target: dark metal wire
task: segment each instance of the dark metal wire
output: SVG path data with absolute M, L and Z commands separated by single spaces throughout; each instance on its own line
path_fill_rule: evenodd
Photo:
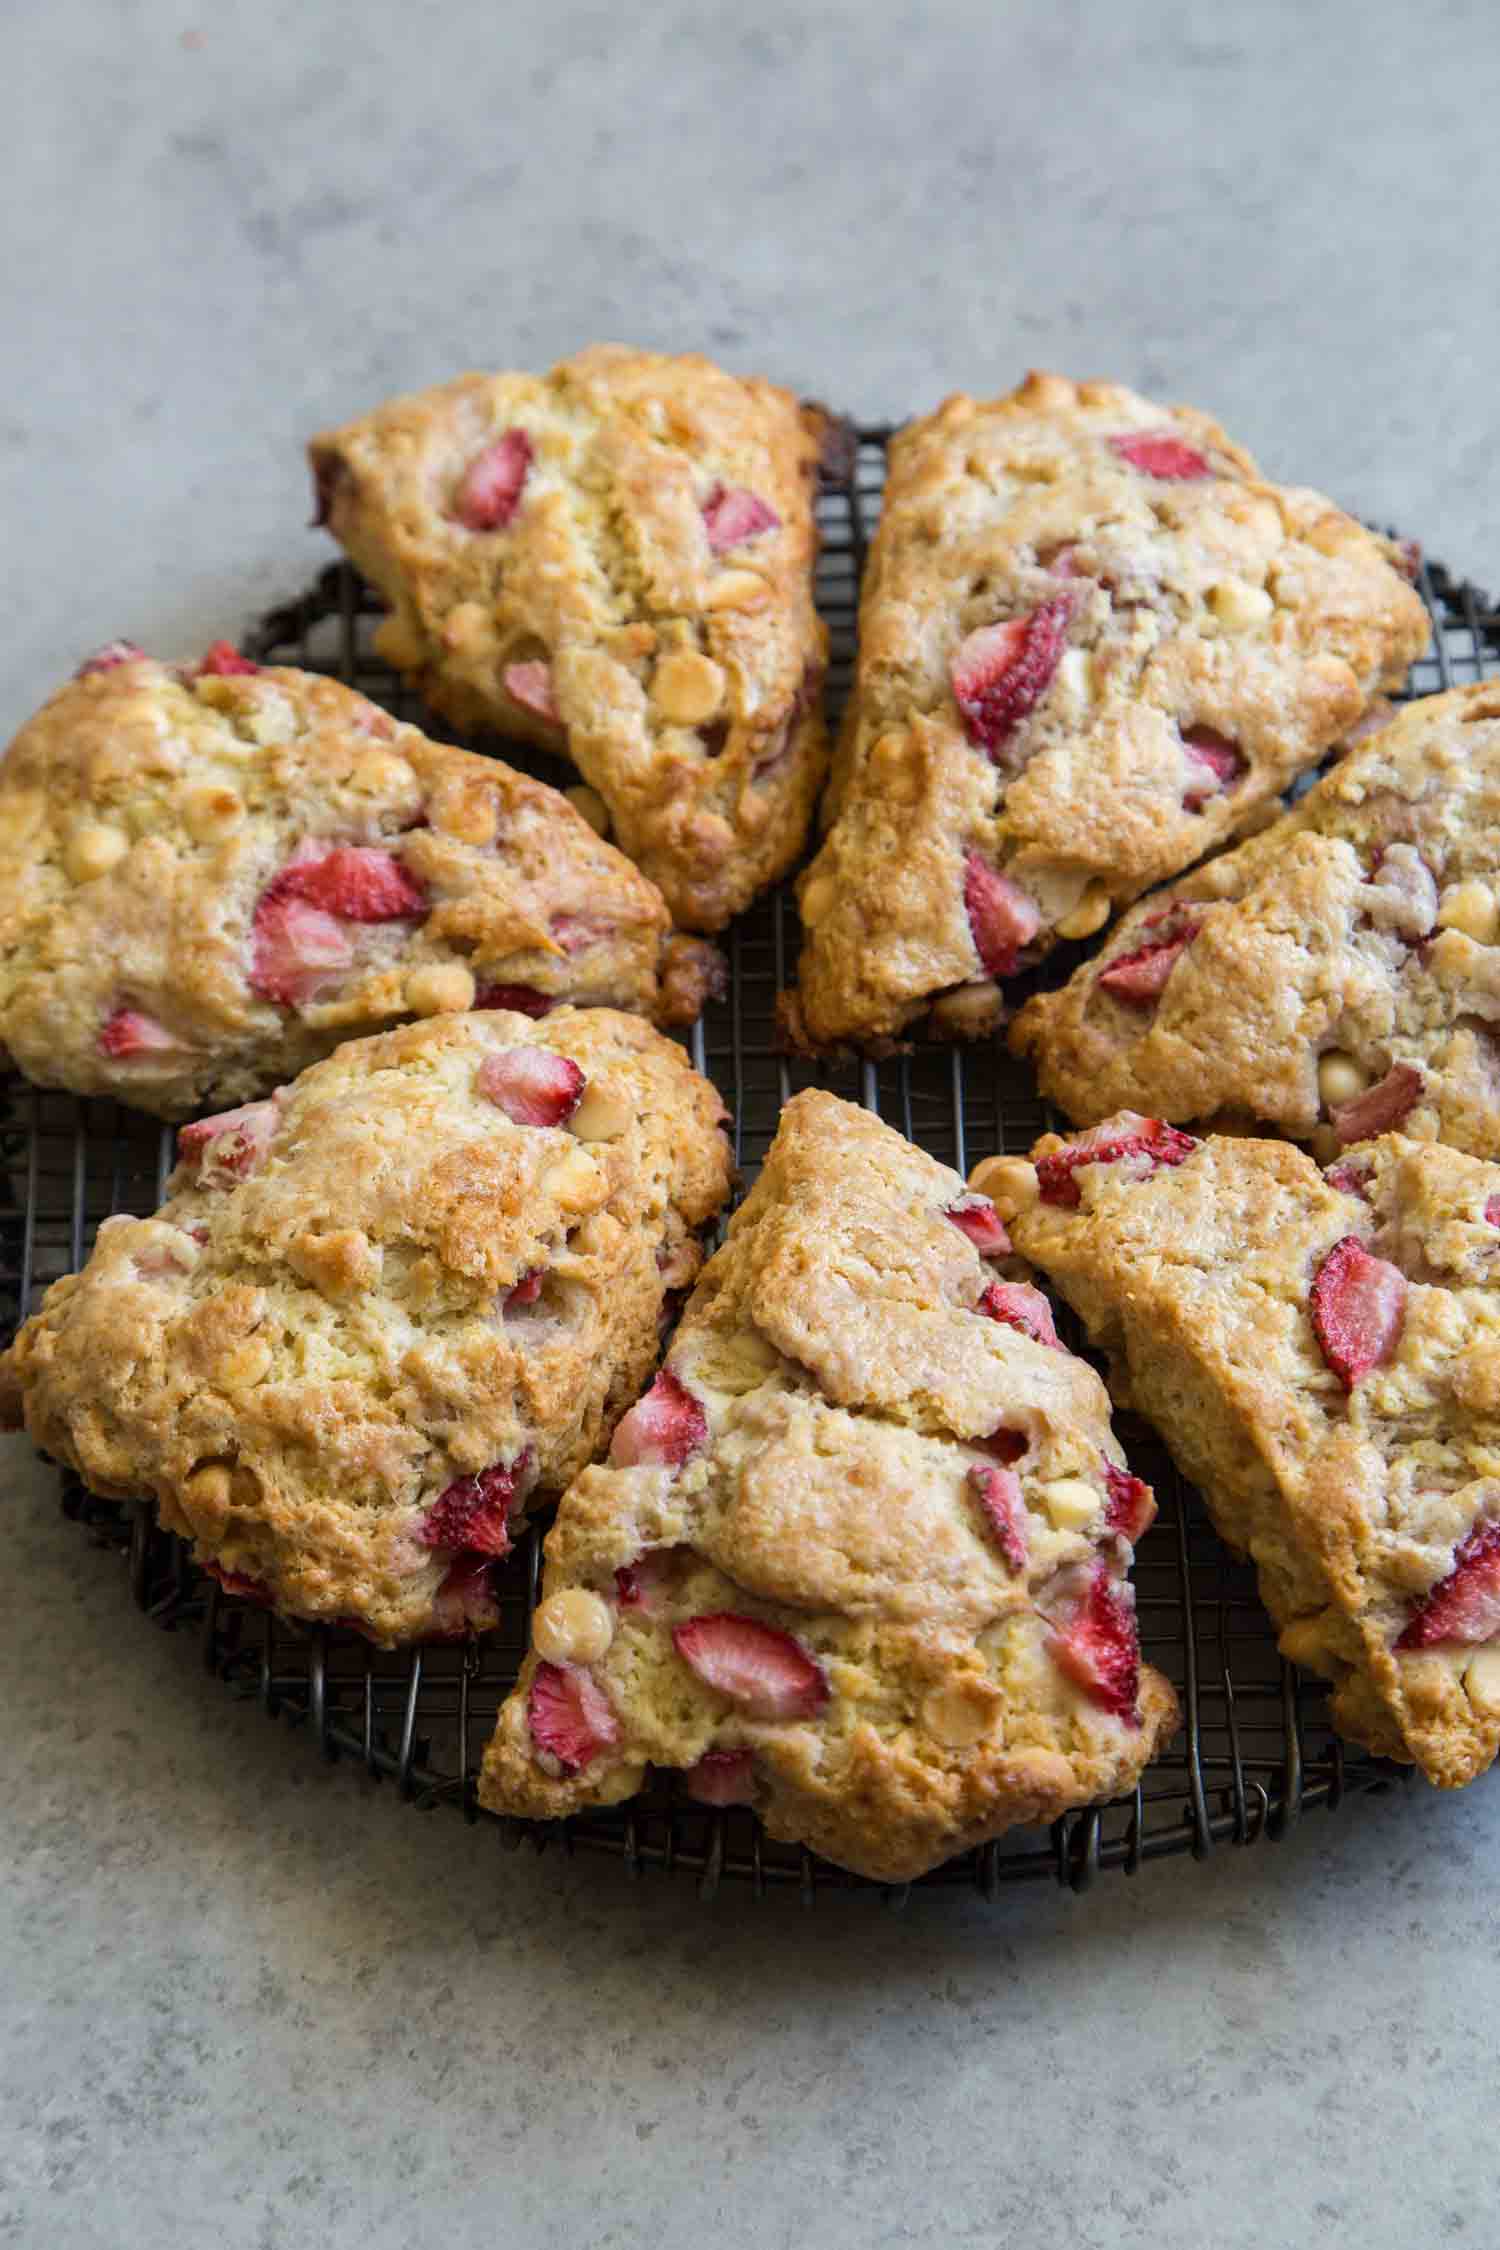
M 879 1888 L 764 1834 L 748 1811 L 704 1808 L 679 1799 L 662 1775 L 633 1803 L 573 1819 L 562 1832 L 482 1813 L 475 1792 L 479 1759 L 525 1651 L 540 1575 L 542 1526 L 530 1527 L 497 1573 L 501 1624 L 483 1642 L 382 1653 L 343 1629 L 298 1627 L 245 1604 L 194 1569 L 181 1542 L 156 1528 L 150 1506 L 102 1501 L 64 1474 L 61 1505 L 98 1544 L 126 1558 L 134 1604 L 164 1627 L 198 1627 L 207 1666 L 236 1693 L 306 1727 L 322 1756 L 354 1761 L 422 1809 L 449 1804 L 512 1850 L 522 1842 L 615 1856 L 632 1876 L 653 1869 L 691 1874 L 705 1898 L 729 1882 L 800 1895 Z M 1249 1568 L 1229 1556 L 1148 1429 L 1126 1421 L 1122 1430 L 1134 1466 L 1156 1486 L 1162 1512 L 1139 1548 L 1135 1573 L 1143 1647 L 1179 1689 L 1185 1726 L 1130 1797 L 1033 1831 L 1014 1831 L 885 1896 L 897 1912 L 913 1893 L 972 1889 L 994 1903 L 1012 1883 L 1050 1879 L 1081 1892 L 1102 1872 L 1280 1835 L 1303 1813 L 1388 1784 L 1401 1772 L 1334 1738 L 1320 1689 L 1281 1661 Z M 1051 1121 L 1027 1073 L 999 1048 L 922 1047 L 893 1063 L 808 1065 L 779 1053 L 774 1036 L 774 1001 L 796 959 L 796 918 L 786 888 L 742 918 L 730 937 L 731 989 L 692 1036 L 693 1056 L 726 1093 L 747 1178 L 760 1166 L 785 1098 L 812 1082 L 866 1103 L 958 1170 L 992 1149 L 1024 1149 Z M 85 1103 L 11 1082 L 0 1088 L 0 1318 L 11 1324 L 56 1276 L 78 1265 L 104 1215 L 155 1208 L 173 1151 L 170 1132 L 109 1102 Z M 419 723 L 425 715 L 370 645 L 380 606 L 347 565 L 331 565 L 308 594 L 270 614 L 246 644 L 255 656 L 333 673 Z M 821 494 L 820 600 L 832 634 L 830 693 L 836 705 L 848 690 L 858 584 L 883 482 L 885 431 L 864 430 L 849 476 Z M 1489 597 L 1424 564 L 1418 582 L 1434 620 L 1434 652 L 1414 669 L 1408 692 L 1420 695 L 1500 669 L 1500 617 Z M 571 770 L 541 754 L 479 741 L 563 786 Z M 1065 954 L 1050 964 L 1053 978 L 1073 965 Z

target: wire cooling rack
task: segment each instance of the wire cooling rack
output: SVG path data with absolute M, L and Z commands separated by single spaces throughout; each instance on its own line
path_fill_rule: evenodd
M 151 1505 L 105 1502 L 64 1474 L 61 1506 L 103 1547 L 125 1555 L 134 1602 L 161 1626 L 197 1629 L 205 1667 L 238 1694 L 308 1729 L 327 1758 L 356 1760 L 420 1808 L 451 1807 L 495 1831 L 503 1844 L 614 1854 L 627 1868 L 691 1871 L 707 1895 L 729 1880 L 802 1893 L 877 1888 L 897 1906 L 910 1892 L 974 1888 L 990 1900 L 1014 1882 L 1049 1878 L 1083 1891 L 1102 1868 L 1131 1872 L 1162 1856 L 1280 1837 L 1302 1814 L 1390 1784 L 1402 1771 L 1341 1743 L 1329 1728 L 1322 1690 L 1280 1658 L 1250 1570 L 1231 1559 L 1148 1429 L 1123 1417 L 1119 1425 L 1133 1465 L 1155 1485 L 1161 1513 L 1137 1552 L 1135 1575 L 1143 1650 L 1176 1684 L 1184 1728 L 1130 1796 L 963 1854 L 913 1886 L 879 1887 L 764 1835 L 751 1812 L 694 1806 L 662 1775 L 635 1801 L 551 1827 L 493 1818 L 475 1800 L 479 1758 L 525 1651 L 545 1523 L 532 1527 L 496 1572 L 500 1627 L 482 1642 L 382 1653 L 349 1632 L 290 1624 L 227 1594 L 194 1567 L 183 1544 L 155 1527 Z M 923 1048 L 889 1063 L 815 1067 L 784 1059 L 774 1045 L 774 999 L 795 966 L 798 925 L 785 888 L 741 919 L 729 936 L 730 988 L 690 1038 L 694 1059 L 724 1091 L 747 1184 L 769 1147 L 781 1105 L 796 1088 L 816 1082 L 870 1107 L 962 1174 L 983 1154 L 1024 1149 L 1054 1122 L 1024 1069 L 998 1048 Z M 53 1278 L 80 1265 L 103 1216 L 153 1209 L 172 1161 L 172 1132 L 108 1101 L 87 1102 L 10 1081 L 0 1092 L 0 1319 L 11 1326 Z M 406 718 L 426 716 L 370 646 L 380 604 L 346 564 L 331 565 L 305 596 L 269 614 L 245 644 L 253 656 L 335 674 Z M 819 599 L 833 636 L 830 692 L 836 709 L 848 689 L 858 588 L 868 535 L 880 508 L 887 430 L 870 428 L 820 495 Z M 1413 670 L 1408 693 L 1426 694 L 1500 671 L 1500 615 L 1487 597 L 1425 565 L 1418 583 L 1434 620 L 1433 652 Z M 564 786 L 572 769 L 516 746 L 477 742 Z M 1064 948 L 1042 972 L 1056 982 L 1079 956 Z

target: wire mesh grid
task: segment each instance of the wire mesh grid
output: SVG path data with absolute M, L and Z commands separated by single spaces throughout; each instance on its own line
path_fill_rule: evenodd
M 162 1626 L 198 1629 L 205 1667 L 238 1694 L 310 1729 L 325 1757 L 353 1759 L 423 1809 L 447 1805 L 494 1829 L 504 1845 L 611 1853 L 629 1870 L 689 1871 L 707 1896 L 728 1880 L 801 1894 L 876 1888 L 896 1907 L 913 1891 L 975 1890 L 990 1900 L 1014 1882 L 1048 1878 L 1082 1891 L 1102 1868 L 1134 1872 L 1153 1858 L 1278 1837 L 1301 1815 L 1402 1777 L 1332 1734 L 1321 1689 L 1281 1660 L 1250 1569 L 1230 1556 L 1148 1428 L 1119 1418 L 1131 1463 L 1155 1485 L 1161 1512 L 1136 1553 L 1135 1577 L 1143 1649 L 1179 1690 L 1184 1727 L 1130 1797 L 1009 1835 L 949 1862 L 914 1886 L 877 1886 L 765 1835 L 750 1811 L 693 1805 L 662 1774 L 633 1802 L 551 1827 L 494 1818 L 476 1804 L 477 1763 L 526 1648 L 546 1521 L 533 1525 L 495 1572 L 501 1623 L 484 1641 L 381 1653 L 349 1631 L 291 1624 L 228 1594 L 194 1567 L 182 1543 L 157 1529 L 150 1504 L 103 1501 L 65 1472 L 61 1506 L 101 1546 L 125 1556 L 135 1604 Z M 809 1066 L 776 1050 L 774 1002 L 796 964 L 796 909 L 785 887 L 742 918 L 728 937 L 730 988 L 690 1036 L 692 1056 L 725 1093 L 745 1184 L 755 1177 L 789 1093 L 811 1083 L 864 1103 L 960 1173 L 994 1150 L 1023 1150 L 1056 1120 L 1004 1049 L 924 1046 L 891 1061 Z M 53 1278 L 80 1265 L 104 1216 L 153 1208 L 173 1159 L 171 1131 L 105 1100 L 88 1102 L 8 1082 L 0 1115 L 0 1319 L 13 1326 Z M 371 647 L 380 604 L 346 564 L 331 565 L 306 595 L 269 614 L 245 644 L 251 655 L 332 673 L 419 724 L 426 715 Z M 870 428 L 820 496 L 819 600 L 831 631 L 830 696 L 835 712 L 847 692 L 865 544 L 879 512 L 888 431 Z M 1426 694 L 1500 670 L 1500 617 L 1488 597 L 1425 564 L 1418 583 L 1434 620 L 1433 650 L 1412 672 L 1408 693 Z M 540 753 L 476 741 L 563 786 L 571 771 Z M 1067 974 L 1078 951 L 1064 948 L 1046 966 L 1048 982 Z

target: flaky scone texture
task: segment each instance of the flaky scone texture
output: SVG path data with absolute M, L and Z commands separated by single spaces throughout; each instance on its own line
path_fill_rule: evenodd
M 1492 682 L 1417 701 L 1343 760 L 1274 825 L 1135 910 L 1062 989 L 1031 999 L 1012 1027 L 1015 1050 L 1035 1058 L 1043 1091 L 1079 1124 L 1125 1105 L 1184 1122 L 1233 1113 L 1335 1146 L 1396 1125 L 1410 1138 L 1436 1138 L 1485 1157 L 1500 1156 L 1500 690 Z
M 824 810 L 832 829 L 799 888 L 806 937 L 788 1029 L 805 1045 L 879 1041 L 900 1033 L 937 1003 L 933 1029 L 975 1035 L 998 1020 L 1002 980 L 1065 937 L 1091 934 L 1119 907 L 1236 833 L 1356 723 L 1375 689 L 1398 681 L 1429 639 L 1425 608 L 1391 560 L 1398 553 L 1313 491 L 1272 485 L 1213 420 L 1188 408 L 1163 408 L 1116 385 L 1034 373 L 1013 394 L 985 403 L 960 394 L 893 441 L 885 503 L 863 584 L 857 674 Z
M 674 1044 L 631 1015 L 563 1007 L 540 1024 L 508 1011 L 439 1018 L 348 1044 L 270 1100 L 184 1130 L 180 1163 L 155 1216 L 107 1220 L 85 1269 L 55 1284 L 0 1364 L 0 1405 L 46 1450 L 104 1495 L 148 1496 L 226 1581 L 297 1617 L 350 1620 L 384 1644 L 494 1622 L 487 1560 L 505 1551 L 507 1514 L 563 1487 L 597 1451 L 655 1361 L 666 1292 L 691 1282 L 701 1261 L 696 1232 L 726 1199 L 730 1171 L 718 1097 Z M 517 1122 L 515 1086 L 536 1102 L 560 1079 L 556 1125 Z
M 1446 1148 L 1389 1135 L 1354 1149 L 1330 1178 L 1290 1143 L 1170 1134 L 1165 1160 L 1130 1142 L 1146 1121 L 1127 1115 L 1070 1140 L 1039 1141 L 1033 1200 L 1012 1210 L 1014 1242 L 1081 1314 L 1092 1341 L 1110 1355 L 1114 1396 L 1152 1419 L 1181 1470 L 1198 1485 L 1221 1535 L 1252 1559 L 1284 1653 L 1330 1679 L 1338 1728 L 1379 1754 L 1419 1765 L 1435 1783 L 1461 1785 L 1487 1767 L 1500 1744 L 1500 1269 L 1500 1169 Z
M 812 1090 L 787 1105 L 764 1171 L 690 1300 L 662 1377 L 617 1432 L 610 1464 L 588 1468 L 565 1496 L 549 1540 L 534 1646 L 484 1761 L 481 1801 L 502 1812 L 550 1818 L 631 1795 L 650 1764 L 688 1770 L 689 1793 L 753 1803 L 768 1829 L 879 1879 L 905 1879 L 1015 1823 L 1040 1821 L 1129 1787 L 1176 1722 L 1171 1687 L 1138 1661 L 1125 1537 L 1111 1528 L 1110 1473 L 1151 1509 L 1149 1493 L 1123 1474 L 1102 1386 L 1087 1365 L 981 1305 L 996 1271 L 948 1213 L 968 1203 L 961 1180 L 864 1111 Z M 1091 1587 L 1117 1634 L 1112 1710 L 1065 1670 L 1071 1617 Z M 784 1715 L 766 1716 L 764 1696 L 709 1684 L 759 1648 Z M 1012 1515 L 1002 1537 L 979 1500 L 986 1479 L 1014 1478 Z M 1050 1330 L 1044 1298 L 1025 1289 L 1026 1317 Z M 588 1721 L 575 1736 L 555 1731 L 559 1711 Z
M 674 939 L 660 894 L 557 793 L 496 761 L 433 742 L 333 680 L 287 668 L 182 671 L 117 647 L 53 697 L 16 738 L 0 766 L 0 1042 L 35 1082 L 116 1097 L 167 1118 L 261 1093 L 350 1037 L 403 1018 L 508 1003 L 540 1015 L 558 1001 L 602 1002 L 678 1021 L 698 1012 L 711 965 L 702 941 Z
M 715 931 L 798 857 L 827 764 L 821 697 L 827 636 L 813 606 L 814 488 L 825 418 L 770 382 L 734 377 L 708 361 L 598 345 L 540 375 L 475 373 L 402 399 L 311 441 L 321 518 L 392 607 L 376 645 L 434 705 L 464 727 L 488 726 L 569 756 L 605 803 L 615 839 L 660 887 L 679 925 Z

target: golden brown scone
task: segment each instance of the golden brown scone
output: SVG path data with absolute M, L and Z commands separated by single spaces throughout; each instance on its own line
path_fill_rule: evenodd
M 299 1617 L 350 1621 L 383 1643 L 494 1623 L 488 1565 L 508 1547 L 507 1518 L 537 1495 L 555 1494 L 596 1452 L 655 1362 L 666 1293 L 692 1282 L 701 1258 L 696 1232 L 724 1203 L 730 1178 L 718 1096 L 675 1045 L 634 1016 L 562 1007 L 539 1024 L 509 1010 L 444 1017 L 348 1044 L 268 1100 L 184 1128 L 166 1202 L 153 1217 L 109 1219 L 83 1272 L 58 1281 L 0 1364 L 0 1407 L 101 1494 L 147 1496 L 225 1583 Z
M 1221 1535 L 1252 1558 L 1285 1655 L 1329 1677 L 1335 1725 L 1379 1754 L 1418 1764 L 1439 1785 L 1462 1785 L 1490 1764 L 1500 1743 L 1500 1166 L 1391 1134 L 1356 1148 L 1328 1176 L 1291 1144 L 1222 1136 L 1198 1142 L 1164 1122 L 1125 1112 L 1082 1135 L 1039 1141 L 1029 1181 L 1012 1165 L 1006 1204 L 1017 1248 L 1060 1288 L 1112 1362 L 1115 1396 L 1151 1418 L 1184 1473 L 1198 1484 Z
M 698 1012 L 716 962 L 704 941 L 673 937 L 660 894 L 558 794 L 496 761 L 433 742 L 335 681 L 289 668 L 261 669 L 221 643 L 193 670 L 165 666 L 121 642 L 100 653 L 25 726 L 0 764 L 0 1039 L 29 1078 L 170 1116 L 259 1094 L 349 1038 L 406 1017 L 504 1005 L 539 1015 L 561 1000 L 607 1003 L 681 1022 Z
M 734 377 L 708 361 L 598 345 L 539 376 L 477 373 L 389 403 L 310 444 L 320 517 L 392 606 L 375 645 L 437 707 L 464 727 L 487 726 L 568 755 L 605 802 L 617 842 L 657 883 L 682 926 L 716 931 L 799 856 L 827 762 L 821 695 L 827 635 L 813 608 L 814 485 L 825 418 L 769 382 Z
M 1035 1057 L 1044 1093 L 1081 1124 L 1128 1105 L 1181 1122 L 1227 1114 L 1263 1120 L 1299 1137 L 1316 1134 L 1320 1154 L 1398 1126 L 1409 1138 L 1437 1138 L 1485 1157 L 1500 1157 L 1500 688 L 1491 682 L 1418 701 L 1337 766 L 1278 822 L 1127 916 L 1099 954 L 1060 989 L 1029 1001 L 1012 1028 L 1015 1051 Z
M 566 1495 L 551 1534 L 532 1650 L 485 1758 L 480 1800 L 497 1811 L 550 1818 L 631 1795 L 649 1763 L 685 1770 L 688 1793 L 713 1803 L 752 1802 L 769 1830 L 879 1879 L 904 1880 L 1017 1822 L 1038 1822 L 1130 1787 L 1177 1721 L 1169 1684 L 1140 1663 L 1128 1566 L 1132 1543 L 1155 1514 L 1149 1489 L 1125 1471 L 1098 1377 L 1057 1343 L 1045 1297 L 996 1274 L 1007 1244 L 990 1205 L 868 1113 L 812 1090 L 787 1105 L 763 1173 L 690 1301 L 662 1374 L 617 1429 L 608 1465 L 588 1468 Z
M 1065 938 L 1095 932 L 1114 910 L 1236 833 L 1355 724 L 1377 688 L 1398 683 L 1429 637 L 1425 608 L 1391 561 L 1397 553 L 1314 492 L 1274 486 L 1210 418 L 1186 408 L 1164 409 L 1117 386 L 1033 373 L 1013 394 L 985 404 L 957 395 L 892 443 L 885 505 L 864 581 L 857 674 L 825 809 L 832 830 L 799 888 L 806 940 L 787 1030 L 804 1045 L 885 1041 L 934 1008 L 934 1029 L 972 1036 L 995 1025 L 1003 980 Z

